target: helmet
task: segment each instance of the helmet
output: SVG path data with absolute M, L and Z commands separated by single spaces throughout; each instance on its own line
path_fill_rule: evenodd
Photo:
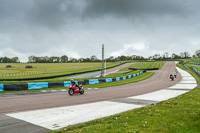
M 72 80 L 71 78 L 71 82 L 74 82 L 73 78 Z

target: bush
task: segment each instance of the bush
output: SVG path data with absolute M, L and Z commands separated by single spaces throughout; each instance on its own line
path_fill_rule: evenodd
M 11 65 L 7 65 L 6 68 L 11 68 L 12 66 Z
M 33 68 L 33 66 L 28 65 L 24 68 Z

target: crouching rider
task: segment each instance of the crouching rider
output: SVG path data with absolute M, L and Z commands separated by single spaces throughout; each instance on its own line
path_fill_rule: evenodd
M 71 83 L 73 87 L 78 87 L 80 92 L 81 88 L 76 84 L 76 82 L 72 79 L 71 78 Z

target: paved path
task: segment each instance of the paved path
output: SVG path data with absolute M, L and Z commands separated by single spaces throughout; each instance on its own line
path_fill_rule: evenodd
M 152 77 L 140 82 L 114 87 L 104 88 L 94 90 L 86 91 L 84 95 L 78 95 L 70 96 L 65 92 L 24 96 L 2 97 L 0 99 L 1 103 L 0 109 L 1 117 L 4 116 L 11 118 L 15 120 L 25 121 L 32 125 L 34 124 L 37 128 L 39 132 L 58 129 L 66 126 L 88 121 L 103 117 L 108 116 L 122 112 L 132 109 L 142 107 L 150 104 L 159 102 L 170 98 L 175 97 L 188 91 L 196 87 L 196 82 L 194 78 L 188 73 L 178 69 L 180 74 L 184 77 L 182 79 L 179 73 L 175 81 L 169 81 L 169 74 L 174 72 L 175 68 L 175 62 L 167 62 L 162 69 L 156 72 Z M 7 125 L 13 125 L 9 123 L 5 124 L 0 117 L 0 132 L 3 131 L 2 128 L 6 128 Z M 34 129 L 29 131 L 35 131 Z M 180 83 L 176 85 L 176 83 Z M 1 124 L 3 122 L 3 126 Z
M 75 76 L 65 77 L 65 79 L 69 79 L 82 78 L 98 77 L 102 76 L 101 75 L 101 72 L 99 71 L 100 72 L 95 72 L 91 73 L 83 74 Z M 110 69 L 106 70 L 106 74 L 108 74 L 114 72 L 115 72 L 121 69 L 129 66 L 135 63 L 127 63 L 126 64 Z

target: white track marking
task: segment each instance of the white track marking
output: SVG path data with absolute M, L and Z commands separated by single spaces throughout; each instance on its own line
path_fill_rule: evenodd
M 192 89 L 196 87 L 198 85 L 194 84 L 177 84 L 174 86 L 168 88 L 173 89 Z
M 127 111 L 133 109 L 142 107 L 144 105 L 138 105 L 113 102 L 106 101 L 102 102 L 98 102 L 73 106 L 62 107 L 56 108 L 39 110 L 31 111 L 16 113 L 6 114 L 9 116 L 13 117 L 17 119 L 23 120 L 33 124 L 38 125 L 51 130 L 54 130 L 66 127 L 67 126 L 76 124 L 89 121 L 96 119 L 105 117 L 119 113 Z
M 135 99 L 148 100 L 157 101 L 161 101 L 169 99 L 174 97 L 178 97 L 177 96 L 187 92 L 189 91 L 172 90 L 161 90 L 157 91 L 141 95 L 130 97 L 127 98 Z
M 187 80 L 179 82 L 179 84 L 187 84 L 185 83 L 190 84 L 197 84 L 196 80 Z

